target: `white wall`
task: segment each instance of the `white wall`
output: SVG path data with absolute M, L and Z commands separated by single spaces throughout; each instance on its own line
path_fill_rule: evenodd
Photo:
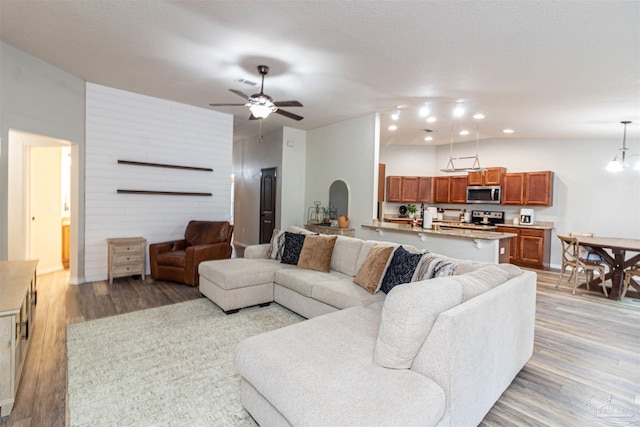
M 261 138 L 256 137 L 234 140 L 233 147 L 233 171 L 235 178 L 234 242 L 241 246 L 246 246 L 259 243 L 260 205 L 260 187 L 261 169 L 276 167 L 276 220 L 275 227 L 280 229 L 280 218 L 282 194 L 282 156 L 283 128 L 267 133 Z
M 182 238 L 188 220 L 230 220 L 230 201 L 232 150 L 232 116 L 217 112 L 88 83 L 86 107 L 86 217 L 85 221 L 86 241 L 86 281 L 101 280 L 107 278 L 107 238 L 143 236 L 150 243 Z M 213 172 L 194 171 L 118 164 L 116 160 L 121 160 L 212 168 Z M 210 197 L 197 196 L 117 194 L 117 189 L 213 193 Z
M 357 236 L 362 224 L 370 224 L 376 213 L 377 175 L 379 156 L 379 118 L 377 114 L 370 114 L 365 116 L 314 129 L 307 132 L 307 166 L 305 198 L 305 207 L 313 206 L 314 201 L 321 201 L 324 207 L 328 204 L 330 184 L 336 180 L 343 180 L 349 188 L 350 200 L 350 228 L 355 228 Z
M 9 131 L 14 130 L 65 140 L 74 144 L 72 150 L 75 161 L 73 168 L 72 186 L 73 208 L 72 214 L 71 245 L 73 253 L 77 256 L 80 262 L 71 262 L 71 282 L 76 281 L 83 276 L 82 265 L 84 233 L 83 228 L 84 191 L 78 191 L 84 186 L 85 92 L 84 81 L 0 41 L 0 125 L 0 259 L 4 260 L 8 259 L 8 229 L 14 226 L 9 221 L 8 207 L 14 203 L 22 203 L 22 200 L 9 200 L 9 158 L 11 150 L 23 150 L 23 145 L 18 142 L 16 146 L 10 146 Z M 13 194 L 22 195 L 22 189 L 18 188 Z
M 302 224 L 306 223 L 305 194 L 306 170 L 306 142 L 307 132 L 286 127 L 283 130 L 282 163 L 282 168 L 279 179 L 282 196 L 280 207 L 280 227 L 287 227 L 290 225 Z

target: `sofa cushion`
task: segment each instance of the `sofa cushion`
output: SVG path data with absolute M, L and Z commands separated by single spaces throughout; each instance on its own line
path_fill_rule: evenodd
M 299 258 L 300 253 L 302 249 L 306 235 L 288 232 L 285 232 L 285 244 L 281 260 L 281 262 L 286 264 L 297 265 Z
M 293 426 L 384 426 L 435 425 L 443 416 L 445 409 L 445 398 L 441 387 L 422 374 L 411 370 L 395 371 L 376 366 L 371 360 L 381 312 L 364 307 L 353 307 L 245 339 L 236 346 L 234 364 L 239 374 L 259 392 Z
M 520 274 L 521 270 L 516 266 L 509 264 L 504 264 L 498 265 L 492 264 L 488 264 L 477 269 L 469 273 L 454 277 L 462 288 L 462 301 L 464 302 L 493 288 Z
M 282 264 L 278 263 L 256 262 L 257 261 L 241 258 L 232 258 L 234 259 L 214 260 L 201 262 L 198 267 L 199 274 L 218 286 L 223 289 L 228 290 L 269 283 L 273 283 L 276 271 L 282 269 Z
M 334 274 L 305 269 L 289 268 L 285 268 L 277 271 L 275 277 L 275 283 L 294 291 L 306 297 L 312 297 L 312 286 L 319 282 L 331 280 L 337 280 L 341 278 L 340 276 Z
M 447 277 L 427 281 L 410 283 L 400 286 L 394 287 L 385 299 L 378 336 L 375 347 L 374 356 L 375 363 L 386 368 L 399 369 L 409 369 L 412 363 L 440 313 L 462 302 L 462 289 L 456 279 Z
M 333 250 L 338 236 L 318 235 L 307 235 L 304 240 L 303 246 L 297 264 L 298 268 L 303 268 L 325 272 L 329 272 L 332 259 Z
M 185 268 L 186 262 L 186 251 L 182 250 L 173 251 L 161 252 L 157 254 L 157 261 L 158 265 L 167 266 L 172 266 L 176 267 Z
M 390 292 L 392 288 L 398 285 L 411 282 L 413 276 L 417 266 L 423 255 L 420 253 L 411 253 L 404 249 L 402 245 L 395 249 L 382 281 L 380 290 L 386 294 Z
M 373 295 L 361 287 L 354 284 L 350 277 L 337 280 L 326 281 L 318 282 L 312 286 L 311 295 L 313 299 L 324 303 L 336 308 L 341 309 L 357 306 L 363 306 L 384 300 L 385 295 L 382 293 L 377 293 Z
M 356 267 L 358 259 L 363 243 L 361 239 L 343 236 L 338 236 L 335 244 L 331 261 L 331 269 L 337 271 L 341 272 L 349 276 L 355 276 L 358 271 Z
M 375 294 L 380 289 L 382 277 L 387 266 L 390 260 L 393 249 L 392 246 L 373 245 L 373 246 L 369 251 L 367 257 L 358 271 L 352 282 L 362 287 L 371 294 Z

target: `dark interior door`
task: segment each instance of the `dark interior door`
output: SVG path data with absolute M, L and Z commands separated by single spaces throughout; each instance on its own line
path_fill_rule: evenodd
M 259 243 L 269 243 L 275 226 L 276 204 L 276 168 L 261 169 L 260 211 L 260 239 Z

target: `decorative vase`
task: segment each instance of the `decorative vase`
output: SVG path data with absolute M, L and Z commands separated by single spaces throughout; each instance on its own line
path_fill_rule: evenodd
M 409 212 L 408 217 L 412 219 L 415 217 L 415 213 Z
M 347 228 L 349 224 L 349 220 L 348 216 L 344 215 L 340 215 L 338 219 L 338 224 L 339 228 Z

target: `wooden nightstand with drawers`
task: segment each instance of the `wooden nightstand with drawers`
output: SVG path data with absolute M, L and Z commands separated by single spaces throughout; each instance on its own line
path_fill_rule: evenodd
M 133 237 L 131 238 L 115 238 L 107 239 L 108 245 L 108 272 L 109 284 L 112 284 L 114 278 L 136 275 L 141 275 L 142 280 L 145 280 L 146 260 L 146 239 L 139 237 Z

